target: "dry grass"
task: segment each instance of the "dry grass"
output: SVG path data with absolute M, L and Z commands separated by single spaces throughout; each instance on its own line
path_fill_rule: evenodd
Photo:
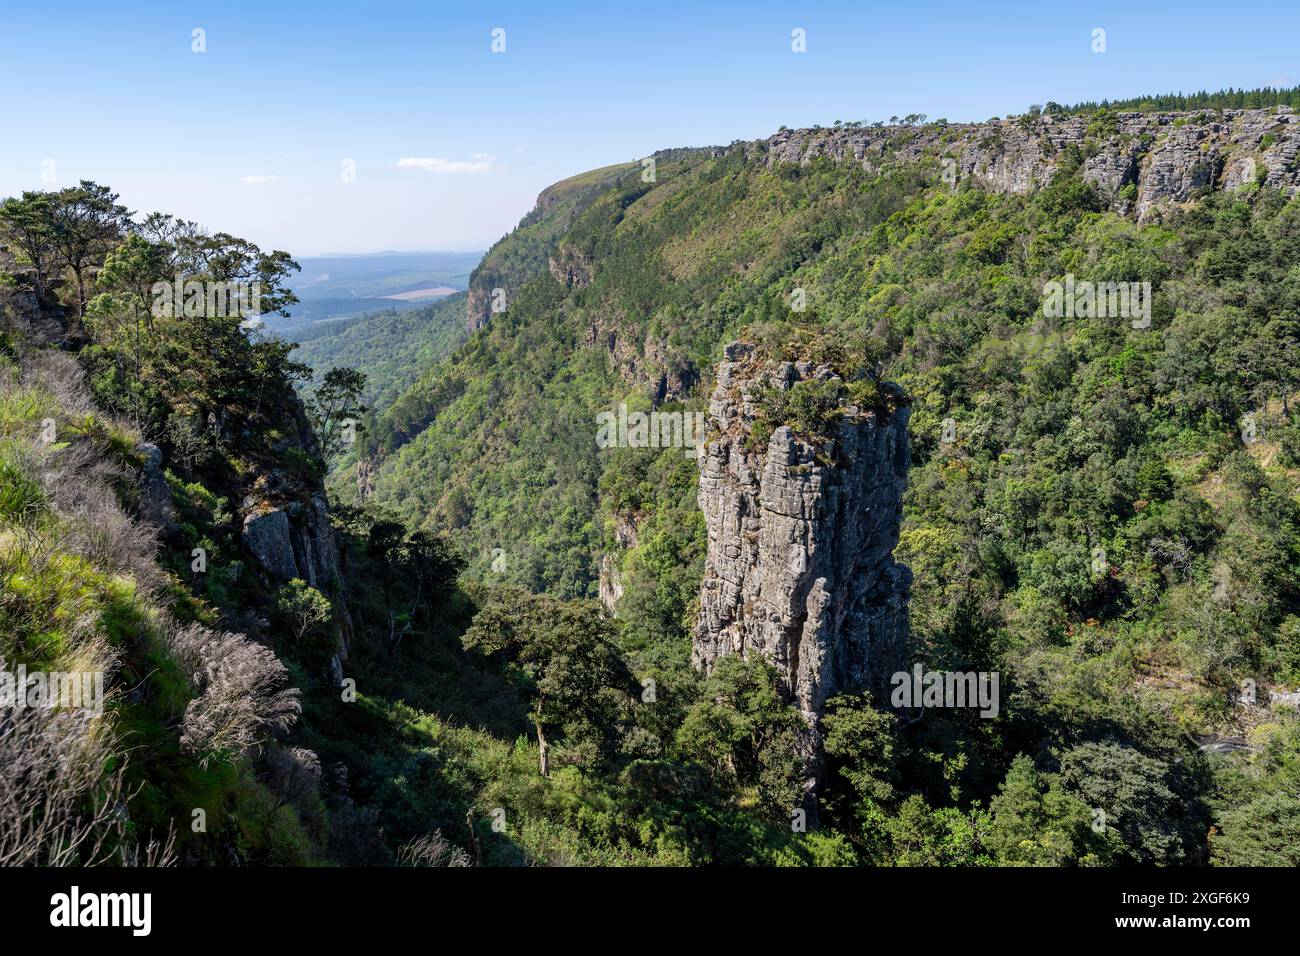
M 287 732 L 301 712 L 298 689 L 285 686 L 289 673 L 272 651 L 241 634 L 213 631 L 196 623 L 174 629 L 170 639 L 173 655 L 184 669 L 198 696 L 189 702 L 184 715 L 181 742 L 186 749 L 200 756 L 203 765 L 222 757 L 237 758 L 255 750 L 262 734 Z
M 163 841 L 151 841 L 141 848 L 132 836 L 124 782 L 126 762 L 105 719 L 89 720 L 78 712 L 28 709 L 7 710 L 0 722 L 0 836 L 0 866 L 134 865 L 161 866 L 174 862 L 172 833 Z

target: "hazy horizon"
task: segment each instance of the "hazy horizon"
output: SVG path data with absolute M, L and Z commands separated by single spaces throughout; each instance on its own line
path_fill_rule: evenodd
M 960 122 L 1019 113 L 1032 103 L 1112 99 L 1177 91 L 1292 84 L 1300 77 L 1291 38 L 1300 10 L 1277 2 L 1249 18 L 1218 17 L 1209 31 L 1196 13 L 1217 10 L 1204 2 L 1185 3 L 1181 19 L 1119 2 L 1047 9 L 1025 2 L 1002 6 L 996 16 L 957 3 L 936 3 L 922 19 L 892 5 L 866 4 L 852 10 L 768 3 L 736 5 L 591 8 L 578 2 L 549 9 L 506 2 L 481 10 L 451 4 L 394 2 L 363 7 L 286 3 L 271 9 L 245 2 L 176 9 L 154 1 L 138 4 L 129 19 L 86 0 L 71 0 L 57 9 L 77 30 L 51 32 L 49 7 L 14 8 L 0 48 L 12 75 L 34 79 L 10 107 L 8 149 L 0 159 L 0 196 L 92 179 L 113 187 L 132 211 L 164 210 L 302 257 L 387 251 L 482 251 L 513 229 L 546 186 L 597 167 L 639 159 L 659 149 L 763 138 L 779 129 L 920 113 Z M 1104 54 L 1093 50 L 1096 29 L 1107 31 Z M 803 31 L 804 52 L 794 50 L 793 31 Z

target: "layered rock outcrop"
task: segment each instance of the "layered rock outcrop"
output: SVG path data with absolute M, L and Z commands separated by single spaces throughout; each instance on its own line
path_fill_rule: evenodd
M 259 565 L 274 579 L 283 582 L 300 576 L 294 558 L 287 514 L 283 509 L 273 509 L 262 513 L 249 514 L 243 521 L 242 539 L 245 546 L 256 559 Z
M 43 306 L 35 292 L 23 285 L 0 283 L 0 332 L 15 332 L 22 338 L 50 344 L 63 344 L 76 331 L 63 308 L 48 295 Z M 16 276 L 28 276 L 32 271 L 30 267 L 19 263 L 13 250 L 0 245 L 0 273 Z M 53 288 L 62 284 L 61 280 L 52 279 L 48 282 Z
M 1082 178 L 1096 187 L 1116 211 L 1145 222 L 1157 218 L 1164 207 L 1193 200 L 1201 191 L 1239 188 L 1252 182 L 1293 193 L 1300 189 L 1300 116 L 1285 105 L 1268 109 L 1143 112 L 1135 111 L 1077 115 L 1049 114 L 957 124 L 822 127 L 780 131 L 767 139 L 716 147 L 659 151 L 654 157 L 664 163 L 692 154 L 719 157 L 739 148 L 752 160 L 772 167 L 783 163 L 808 164 L 822 156 L 877 171 L 891 165 L 924 162 L 941 166 L 953 183 L 973 181 L 998 192 L 1029 193 L 1046 186 L 1064 162 L 1080 162 Z M 592 281 L 592 258 L 560 245 L 560 239 L 580 213 L 621 173 L 640 171 L 638 164 L 625 164 L 575 177 L 548 188 L 516 231 L 496 244 L 470 278 L 466 310 L 467 329 L 472 333 L 491 321 L 493 287 L 511 292 L 545 270 L 566 288 L 580 288 Z
M 468 291 L 466 309 L 467 319 L 466 323 L 468 332 L 473 333 L 487 325 L 491 316 L 491 288 L 484 285 L 471 285 Z
M 590 348 L 603 348 L 608 354 L 613 368 L 628 386 L 646 388 L 655 405 L 684 398 L 699 380 L 698 370 L 681 348 L 674 348 L 661 336 L 651 333 L 643 335 L 635 323 L 621 309 L 594 315 L 585 333 L 584 344 Z
M 322 591 L 332 591 L 339 586 L 337 546 L 329 520 L 328 507 L 322 495 L 314 495 L 308 502 L 290 502 L 286 507 L 251 513 L 244 519 L 242 537 L 244 544 L 271 578 L 282 582 L 297 578 Z
M 773 363 L 760 358 L 753 346 L 737 342 L 726 349 L 710 404 L 708 437 L 700 459 L 699 501 L 707 525 L 707 553 L 693 651 L 694 664 L 708 672 L 724 654 L 761 655 L 778 669 L 789 695 L 810 726 L 810 772 L 815 776 L 816 724 L 826 699 L 843 690 L 866 688 L 884 691 L 890 675 L 903 668 L 911 572 L 891 557 L 898 538 L 910 456 L 907 429 L 908 410 L 896 388 L 891 395 L 898 407 L 889 413 L 848 408 L 829 439 L 809 439 L 796 434 L 789 425 L 777 425 L 765 441 L 753 441 L 764 414 L 759 404 L 764 387 L 788 390 L 801 380 L 832 378 L 831 369 L 806 363 Z
M 599 572 L 598 587 L 599 598 L 608 612 L 615 613 L 618 602 L 624 593 L 624 589 L 619 558 L 608 552 L 602 556 Z M 620 553 L 638 546 L 638 531 L 635 517 L 623 514 L 614 514 L 612 526 L 614 543 Z
M 300 401 L 291 395 L 280 424 L 285 434 L 274 450 L 277 460 L 262 462 L 248 474 L 236 517 L 241 523 L 241 544 L 253 560 L 252 567 L 272 589 L 296 578 L 327 596 L 334 607 L 338 644 L 329 666 L 332 681 L 341 680 L 342 665 L 348 658 L 353 627 L 341 566 L 341 546 L 331 523 L 331 514 L 322 481 L 277 464 L 278 458 L 296 452 L 314 456 L 318 447 Z
M 138 484 L 139 494 L 138 506 L 141 517 L 159 528 L 166 529 L 176 521 L 176 511 L 165 475 L 163 454 L 157 446 L 151 443 L 143 443 L 137 450 L 141 458 L 141 465 Z
M 581 289 L 590 284 L 595 266 L 592 257 L 570 246 L 562 244 L 548 260 L 548 268 L 552 276 L 567 289 Z
M 780 163 L 808 164 L 820 156 L 859 163 L 873 172 L 892 163 L 950 160 L 953 182 L 972 179 L 995 191 L 1026 194 L 1047 185 L 1073 146 L 1082 152 L 1082 178 L 1096 187 L 1120 211 L 1148 222 L 1166 205 L 1187 202 L 1203 190 L 1234 189 L 1253 181 L 1294 194 L 1300 187 L 1300 117 L 1289 106 L 1268 109 L 1179 112 L 1118 112 L 1105 121 L 1094 116 L 1053 115 L 979 123 L 899 127 L 784 130 L 755 146 L 771 166 Z

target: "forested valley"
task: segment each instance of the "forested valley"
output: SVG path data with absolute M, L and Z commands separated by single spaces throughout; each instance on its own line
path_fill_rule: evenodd
M 31 709 L 0 726 L 0 863 L 15 864 L 1034 866 L 1300 865 L 1300 220 L 1290 99 L 1234 92 L 1057 108 L 960 128 L 917 116 L 886 127 L 843 124 L 706 149 L 675 149 L 559 182 L 482 260 L 466 293 L 416 311 L 351 319 L 299 347 L 264 330 L 258 316 L 292 314 L 294 257 L 162 213 L 136 214 L 98 182 L 10 197 L 0 210 L 0 663 L 51 673 L 103 672 L 107 705 L 93 721 Z M 816 467 L 842 468 L 844 421 L 906 412 L 910 464 L 892 556 L 909 570 L 907 665 L 1001 675 L 996 719 L 967 708 L 907 712 L 866 687 L 840 689 L 818 706 L 816 817 L 792 826 L 808 796 L 808 728 L 779 665 L 759 654 L 725 655 L 706 671 L 693 658 L 710 542 L 697 459 L 677 448 L 599 446 L 596 419 L 604 411 L 709 413 L 720 365 L 739 341 L 769 362 L 822 371 L 752 401 L 754 448 L 791 437 L 826 452 Z M 1149 201 L 1136 174 L 1099 179 L 1107 155 L 1156 150 L 1167 140 L 1130 132 L 1161 113 L 1160 137 L 1219 136 L 1225 159 L 1189 194 Z M 1149 322 L 1044 310 L 1045 288 L 1066 281 L 1148 284 Z M 1025 147 L 1050 175 L 1003 190 L 966 171 L 962 142 L 1000 157 Z

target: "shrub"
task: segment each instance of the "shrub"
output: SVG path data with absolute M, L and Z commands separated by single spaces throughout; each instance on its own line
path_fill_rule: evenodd
M 0 442 L 0 521 L 16 524 L 27 524 L 42 512 L 46 505 L 45 497 L 39 484 L 28 474 L 19 446 L 14 441 Z

